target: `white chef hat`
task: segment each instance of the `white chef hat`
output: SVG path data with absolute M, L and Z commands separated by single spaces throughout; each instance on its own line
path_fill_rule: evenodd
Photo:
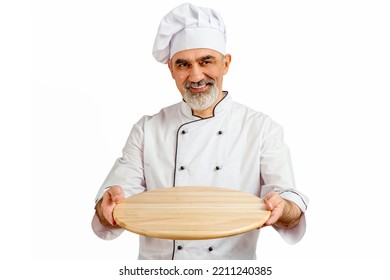
M 205 48 L 212 49 L 225 55 L 226 32 L 225 25 L 222 18 L 218 12 L 209 8 L 199 7 L 189 3 L 185 3 L 175 8 L 171 11 L 161 20 L 155 40 L 152 53 L 156 60 L 165 64 L 175 53 L 183 50 L 199 48 Z

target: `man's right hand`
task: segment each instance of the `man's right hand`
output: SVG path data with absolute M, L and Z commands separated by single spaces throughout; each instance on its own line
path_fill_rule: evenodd
M 123 188 L 117 185 L 114 185 L 107 190 L 102 197 L 95 206 L 96 212 L 101 222 L 104 226 L 112 227 L 116 225 L 115 221 L 113 217 L 113 211 L 116 205 L 124 199 L 124 193 Z

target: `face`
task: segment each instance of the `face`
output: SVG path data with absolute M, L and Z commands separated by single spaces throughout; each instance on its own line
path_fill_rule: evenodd
M 192 49 L 176 53 L 168 63 L 172 76 L 176 83 L 176 84 L 184 99 L 193 110 L 198 111 L 202 111 L 212 107 L 222 98 L 222 87 L 223 77 L 228 71 L 231 59 L 231 56 L 227 54 L 224 56 L 219 52 L 209 49 Z

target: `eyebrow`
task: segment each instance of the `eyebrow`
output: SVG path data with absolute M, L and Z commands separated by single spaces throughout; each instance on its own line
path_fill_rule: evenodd
M 217 59 L 213 56 L 211 55 L 207 55 L 203 57 L 202 56 L 199 60 L 201 61 L 210 60 L 215 60 Z
M 199 58 L 195 60 L 200 61 L 202 62 L 208 60 L 216 60 L 216 57 L 215 57 L 211 55 L 207 55 Z M 184 59 L 180 59 L 180 58 L 175 61 L 175 63 L 176 65 L 181 64 L 188 64 L 190 63 L 186 60 Z
M 184 59 L 177 59 L 175 62 L 176 65 L 181 64 L 188 64 L 188 61 Z

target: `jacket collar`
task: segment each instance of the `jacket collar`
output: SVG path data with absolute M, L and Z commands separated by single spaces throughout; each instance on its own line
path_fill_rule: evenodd
M 214 109 L 213 115 L 211 118 L 219 115 L 225 111 L 227 109 L 231 102 L 231 96 L 227 94 L 229 93 L 227 91 L 223 91 L 223 97 L 216 105 Z M 200 117 L 193 115 L 192 109 L 189 106 L 183 99 L 181 103 L 180 102 L 180 107 L 183 114 L 188 118 L 192 120 L 196 120 L 201 119 Z

